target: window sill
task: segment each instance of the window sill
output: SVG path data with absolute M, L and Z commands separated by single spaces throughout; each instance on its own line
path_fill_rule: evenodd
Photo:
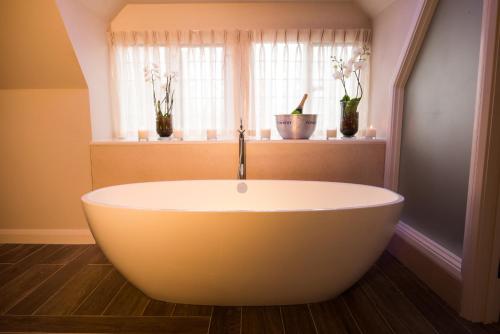
M 143 140 L 139 141 L 135 139 L 98 140 L 94 141 L 90 144 L 99 146 L 104 145 L 161 145 L 165 144 L 169 145 L 176 144 L 234 144 L 238 143 L 238 139 L 195 140 L 179 140 L 175 139 L 163 140 L 159 140 L 155 138 L 151 138 L 147 141 Z M 276 139 L 274 138 L 269 140 L 255 139 L 250 138 L 245 141 L 250 144 L 384 144 L 386 139 L 378 138 L 373 139 L 365 138 L 339 138 L 327 139 L 313 138 L 306 140 L 292 140 Z

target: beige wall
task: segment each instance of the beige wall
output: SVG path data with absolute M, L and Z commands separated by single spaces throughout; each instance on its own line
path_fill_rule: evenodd
M 296 3 L 286 2 L 284 3 L 248 3 L 158 4 L 153 5 L 129 4 L 115 17 L 111 24 L 111 29 L 115 31 L 126 30 L 200 29 L 250 29 L 283 28 L 367 28 L 371 26 L 369 17 L 353 2 L 302 2 Z
M 53 0 L 22 1 L 12 0 L 1 0 L 0 5 L 0 99 L 0 229 L 73 229 L 86 228 L 86 224 L 78 197 L 91 189 L 90 160 L 89 143 L 91 139 L 87 88 L 63 24 Z
M 86 228 L 86 223 L 82 214 L 79 197 L 91 188 L 90 166 L 90 154 L 88 144 L 90 137 L 90 127 L 88 115 L 88 98 L 86 89 L 44 89 L 27 90 L 0 90 L 0 155 L 2 159 L 0 174 L 0 229 L 61 229 Z
M 401 58 L 406 51 L 408 39 L 414 28 L 412 25 L 413 19 L 418 13 L 422 4 L 422 0 L 396 0 L 376 16 L 373 18 L 373 25 L 371 65 L 370 102 L 369 107 L 371 111 L 371 123 L 378 130 L 377 134 L 386 139 L 392 107 L 392 89 L 399 66 Z
M 237 173 L 238 149 L 237 142 L 199 143 L 96 143 L 91 146 L 93 184 L 94 188 L 126 183 L 162 180 L 195 179 L 234 179 Z M 247 178 L 252 179 L 295 179 L 352 182 L 381 186 L 383 182 L 385 147 L 385 141 L 328 142 L 324 141 L 306 142 L 279 142 L 248 142 L 247 147 Z

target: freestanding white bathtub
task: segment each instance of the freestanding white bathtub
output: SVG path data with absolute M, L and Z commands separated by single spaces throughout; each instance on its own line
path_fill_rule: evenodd
M 335 297 L 356 282 L 373 264 L 385 248 L 394 231 L 403 203 L 402 196 L 382 188 L 355 184 L 305 181 L 237 180 L 192 180 L 128 184 L 99 189 L 82 196 L 84 207 L 93 235 L 107 257 L 130 282 L 154 299 L 180 303 L 218 305 L 253 305 L 296 304 L 320 301 Z

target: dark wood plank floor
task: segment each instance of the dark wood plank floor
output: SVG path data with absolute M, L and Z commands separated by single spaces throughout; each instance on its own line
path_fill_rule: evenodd
M 371 333 L 500 333 L 499 324 L 488 325 L 474 324 L 462 319 L 409 271 L 388 253 L 384 253 L 374 267 L 356 284 L 336 299 L 314 304 L 260 307 L 219 307 L 177 304 L 152 300 L 125 280 L 113 267 L 96 245 L 15 245 L 5 244 L 0 246 L 0 332 L 69 332 L 73 333 L 90 332 L 94 333 L 125 332 L 208 333 Z

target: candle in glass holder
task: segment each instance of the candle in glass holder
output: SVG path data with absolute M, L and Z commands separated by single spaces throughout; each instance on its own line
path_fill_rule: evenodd
M 261 139 L 264 139 L 269 140 L 271 136 L 271 129 L 261 129 L 260 131 L 260 135 Z
M 142 130 L 138 130 L 138 139 L 139 141 L 143 140 L 148 141 L 149 139 L 149 132 L 148 130 L 140 129 Z
M 369 127 L 371 128 L 366 129 L 366 136 L 367 138 L 371 138 L 372 139 L 376 137 L 376 129 L 371 126 Z
M 178 129 L 176 129 L 175 131 L 174 129 L 173 135 L 174 133 L 174 138 L 178 139 L 179 140 L 183 140 L 183 131 Z
M 336 138 L 337 136 L 337 129 L 327 129 L 326 132 L 326 139 L 332 138 Z
M 214 129 L 208 129 L 207 132 L 207 139 L 209 140 L 213 140 L 217 139 L 217 131 Z

